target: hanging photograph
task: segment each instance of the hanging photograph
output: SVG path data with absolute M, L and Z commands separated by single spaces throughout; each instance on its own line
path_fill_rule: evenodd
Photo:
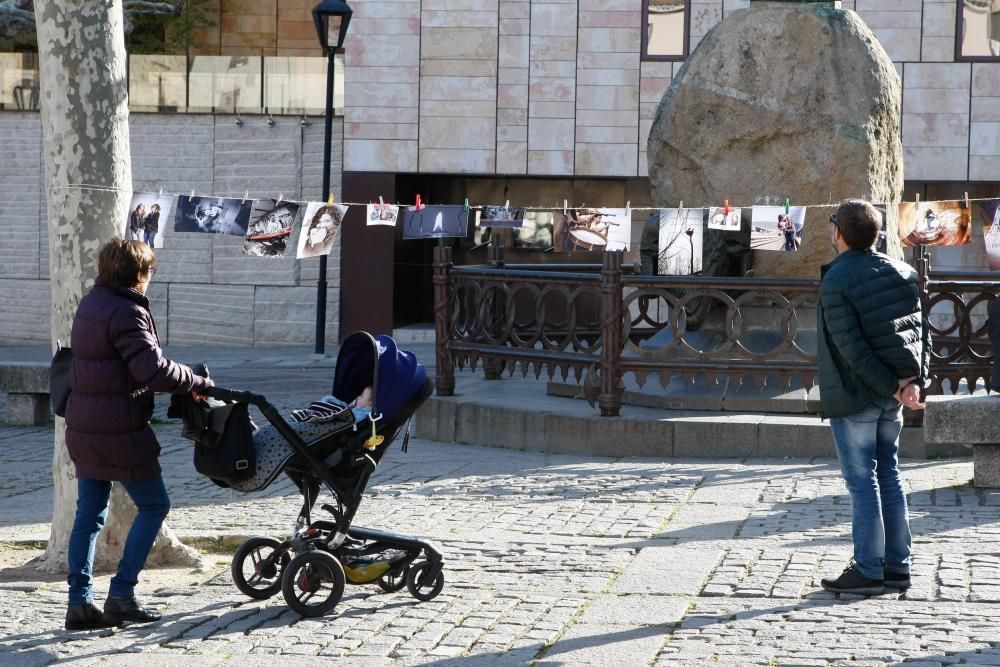
M 554 215 L 555 252 L 568 252 L 618 250 L 628 250 L 631 238 L 631 217 L 627 209 L 570 209 L 565 212 L 557 211 Z
M 964 201 L 946 200 L 925 202 L 904 202 L 899 205 L 899 233 L 903 247 L 914 247 L 919 245 L 940 246 L 967 245 L 972 241 L 970 228 L 971 212 Z
M 990 270 L 1000 270 L 1000 199 L 987 199 L 972 203 L 976 218 L 981 221 L 983 226 L 987 261 Z
M 369 204 L 367 207 L 367 226 L 375 226 L 380 225 L 395 226 L 397 222 L 399 213 L 399 206 L 384 204 Z
M 525 209 L 520 208 L 496 205 L 487 205 L 480 208 L 479 215 L 478 226 L 488 228 L 520 228 L 524 221 Z
M 532 250 L 551 251 L 554 245 L 554 220 L 556 215 L 551 211 L 525 211 L 521 226 L 514 230 L 512 242 L 512 247 Z
M 742 221 L 740 208 L 710 207 L 708 215 L 708 228 L 726 231 L 740 231 Z
M 310 202 L 306 207 L 301 223 L 296 255 L 298 259 L 329 255 L 347 210 L 347 206 L 338 204 L 329 205 L 322 202 Z
M 887 205 L 875 203 L 873 206 L 881 215 L 881 225 L 879 233 L 876 240 L 875 249 L 877 252 L 885 254 L 887 251 L 888 242 L 887 231 Z
M 173 232 L 207 233 L 241 236 L 246 236 L 253 204 L 253 200 L 248 200 L 195 196 L 179 196 L 177 201 Z
M 779 206 L 753 206 L 751 214 L 751 248 L 757 250 L 766 250 L 790 252 L 798 251 L 801 244 L 801 238 L 805 217 L 805 207 L 789 207 Z
M 246 255 L 279 257 L 285 254 L 288 241 L 294 227 L 294 223 L 300 208 L 300 204 L 283 201 L 279 203 L 272 199 L 258 199 L 253 202 L 244 250 Z
M 135 192 L 132 197 L 123 231 L 123 238 L 127 240 L 139 240 L 154 248 L 163 248 L 162 224 L 171 219 L 176 199 L 174 195 L 160 195 L 153 193 L 141 193 Z
M 702 272 L 702 253 L 704 234 L 704 208 L 688 209 L 659 209 L 659 236 L 657 270 L 657 275 L 693 275 Z
M 469 212 L 462 205 L 436 206 L 425 205 L 419 211 L 414 208 L 408 208 L 403 221 L 403 239 L 408 240 L 413 239 L 455 237 L 464 238 L 467 234 Z

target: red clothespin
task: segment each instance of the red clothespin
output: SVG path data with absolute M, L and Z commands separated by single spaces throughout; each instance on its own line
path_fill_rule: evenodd
M 421 210 L 426 206 L 422 203 L 420 194 L 416 194 L 415 200 L 414 211 L 419 211 Z
M 724 199 L 724 213 L 727 217 L 729 215 L 730 211 L 729 202 L 727 198 L 725 201 Z

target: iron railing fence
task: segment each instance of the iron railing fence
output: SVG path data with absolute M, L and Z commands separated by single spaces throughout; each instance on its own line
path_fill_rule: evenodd
M 732 383 L 811 387 L 816 383 L 815 316 L 819 280 L 656 276 L 636 276 L 623 266 L 621 253 L 604 253 L 602 265 L 504 265 L 501 248 L 493 252 L 488 265 L 452 266 L 450 247 L 435 248 L 434 276 L 437 349 L 437 390 L 440 395 L 453 394 L 455 367 L 483 368 L 488 380 L 515 371 L 582 382 L 586 393 L 606 417 L 619 415 L 624 377 L 632 375 L 641 387 L 652 375 L 664 386 L 678 375 L 687 383 L 702 375 L 712 385 L 725 378 Z M 930 393 L 953 393 L 988 384 L 992 353 L 986 327 L 987 307 L 1000 293 L 1000 276 L 990 273 L 928 272 L 926 257 L 917 257 L 926 313 L 930 313 L 932 344 Z

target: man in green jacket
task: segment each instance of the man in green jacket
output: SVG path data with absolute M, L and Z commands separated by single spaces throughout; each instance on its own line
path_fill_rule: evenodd
M 911 267 L 872 250 L 881 226 L 881 214 L 867 201 L 847 200 L 832 218 L 832 239 L 839 257 L 823 268 L 818 311 L 818 358 L 822 416 L 829 419 L 845 483 L 852 500 L 853 561 L 838 578 L 821 580 L 827 591 L 877 595 L 887 589 L 904 590 L 910 586 L 911 540 L 906 500 L 897 465 L 898 445 L 902 425 L 901 405 L 921 410 L 920 391 L 927 377 L 929 354 L 929 333 L 921 305 L 918 276 Z

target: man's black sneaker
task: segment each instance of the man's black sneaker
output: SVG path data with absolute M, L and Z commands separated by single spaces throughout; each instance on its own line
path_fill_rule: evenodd
M 825 590 L 837 593 L 849 593 L 863 595 L 877 595 L 884 592 L 884 579 L 871 579 L 863 576 L 852 562 L 837 579 L 821 579 L 821 585 Z
M 65 629 L 71 631 L 102 629 L 112 625 L 104 620 L 101 610 L 91 603 L 83 603 L 81 604 L 72 604 L 68 606 L 65 621 Z
M 103 616 L 105 622 L 112 625 L 120 625 L 126 622 L 148 623 L 159 620 L 161 616 L 158 612 L 144 608 L 134 598 L 120 598 L 108 597 L 105 602 Z
M 911 582 L 909 573 L 900 573 L 888 571 L 884 571 L 884 587 L 904 591 L 910 587 Z

